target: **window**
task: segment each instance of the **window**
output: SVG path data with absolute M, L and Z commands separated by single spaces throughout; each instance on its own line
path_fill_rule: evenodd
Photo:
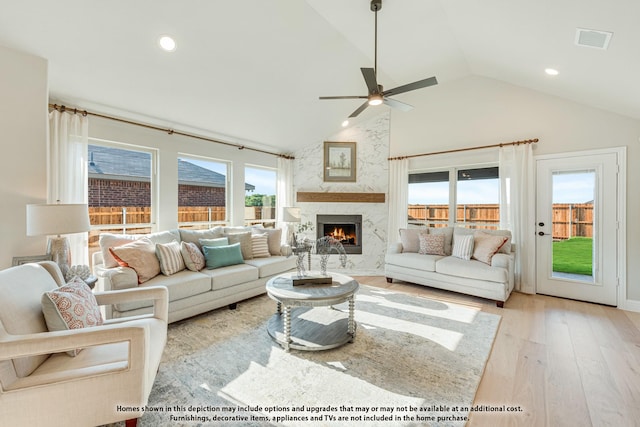
M 90 221 L 92 228 L 89 237 L 89 246 L 90 254 L 99 249 L 98 242 L 100 232 L 106 232 L 128 234 L 145 234 L 151 232 L 153 220 L 152 210 L 153 202 L 152 192 L 155 155 L 153 151 L 146 151 L 140 148 L 92 140 L 88 147 L 88 200 Z
M 276 209 L 276 170 L 252 166 L 245 166 L 245 210 L 244 221 L 246 226 L 260 224 L 266 227 L 275 227 Z
M 227 203 L 228 197 L 228 163 L 220 161 L 198 158 L 178 157 L 178 227 L 183 228 L 190 228 L 194 229 L 205 228 L 210 228 L 217 225 L 226 225 L 228 221 Z
M 414 173 L 410 173 L 409 178 L 408 197 L 409 201 L 408 212 L 408 224 L 415 226 L 440 227 L 456 225 L 471 228 L 483 228 L 498 229 L 500 220 L 499 213 L 500 181 L 498 175 L 498 167 L 486 167 L 482 168 L 464 169 L 452 168 L 445 171 Z M 455 176 L 455 181 L 449 178 Z

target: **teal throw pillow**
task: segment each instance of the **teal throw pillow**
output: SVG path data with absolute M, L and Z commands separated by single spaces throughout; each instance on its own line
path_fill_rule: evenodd
M 230 245 L 216 246 L 203 246 L 203 250 L 206 262 L 206 267 L 209 269 L 214 269 L 227 266 L 244 263 L 241 250 L 240 243 L 235 243 Z
M 203 238 L 199 239 L 199 242 L 201 246 L 208 246 L 212 247 L 219 246 L 229 245 L 230 243 L 227 237 L 222 237 L 220 238 L 206 238 L 208 239 Z

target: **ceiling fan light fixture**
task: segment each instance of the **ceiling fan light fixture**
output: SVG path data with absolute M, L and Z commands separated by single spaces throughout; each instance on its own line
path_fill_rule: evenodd
M 368 104 L 372 106 L 374 106 L 381 105 L 383 102 L 383 98 L 382 94 L 373 94 L 369 96 Z

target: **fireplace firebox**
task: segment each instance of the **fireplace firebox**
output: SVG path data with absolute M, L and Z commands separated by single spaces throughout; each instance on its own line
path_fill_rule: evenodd
M 341 242 L 347 254 L 362 254 L 362 215 L 347 215 L 334 214 L 330 215 L 317 215 L 316 219 L 317 225 L 317 238 L 328 236 L 332 237 Z

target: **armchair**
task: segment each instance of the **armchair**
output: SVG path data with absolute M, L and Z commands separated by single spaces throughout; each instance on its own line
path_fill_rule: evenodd
M 64 279 L 57 265 L 51 261 L 14 267 L 0 272 L 0 410 L 3 422 L 9 425 L 52 426 L 72 425 L 95 426 L 126 420 L 127 426 L 135 426 L 148 400 L 166 341 L 168 314 L 168 293 L 165 287 L 149 287 L 99 293 L 94 293 L 98 304 L 103 305 L 143 299 L 154 301 L 153 314 L 117 319 L 105 320 L 103 325 L 88 328 L 49 332 L 41 309 L 41 298 L 44 293 L 64 284 Z M 65 352 L 75 349 L 83 349 L 74 358 Z

